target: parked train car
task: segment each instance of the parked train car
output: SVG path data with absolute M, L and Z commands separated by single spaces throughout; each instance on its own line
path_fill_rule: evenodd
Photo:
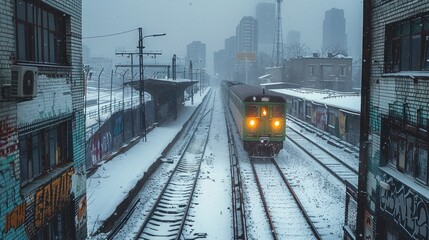
M 233 117 L 238 130 L 242 139 L 244 148 L 251 156 L 273 156 L 279 152 L 283 147 L 283 143 L 285 139 L 285 130 L 286 120 L 285 118 L 286 104 L 284 97 L 279 94 L 271 92 L 266 92 L 261 88 L 255 87 L 236 82 L 222 81 L 222 90 L 225 101 L 229 108 Z

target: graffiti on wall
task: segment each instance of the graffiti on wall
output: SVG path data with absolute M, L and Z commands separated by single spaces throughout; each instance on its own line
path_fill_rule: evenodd
M 23 225 L 25 220 L 26 212 L 26 204 L 24 203 L 20 205 L 19 205 L 6 215 L 6 223 L 4 231 L 6 233 L 11 229 L 13 228 L 16 229 Z
M 115 119 L 113 129 L 113 137 L 116 137 L 120 135 L 121 133 L 122 135 L 123 127 L 123 119 L 122 115 L 118 115 Z
M 18 141 L 17 137 L 16 128 L 12 127 L 8 125 L 9 119 L 7 118 L 3 119 L 0 119 L 0 157 L 5 157 L 16 151 L 18 148 Z
M 327 124 L 327 110 L 326 108 L 318 107 L 317 108 L 315 112 L 315 118 L 316 122 L 315 123 L 317 128 L 321 129 L 322 130 L 326 130 Z
M 381 187 L 380 207 L 383 212 L 388 215 L 399 225 L 400 225 L 409 236 L 414 239 L 428 239 L 429 235 L 429 207 L 428 200 L 422 198 L 422 196 L 415 192 L 410 188 L 395 180 L 391 177 L 385 181 L 390 185 L 389 191 Z
M 110 132 L 104 132 L 102 137 L 101 146 L 102 151 L 103 155 L 107 155 L 111 150 L 112 142 L 112 136 Z
M 19 227 L 23 226 L 22 216 L 25 220 L 25 207 L 22 206 L 22 200 L 19 193 L 19 181 L 13 173 L 13 157 L 4 158 L 0 157 L 2 164 L 0 167 L 0 189 L 2 189 L 2 197 L 0 203 L 0 216 L 4 216 L 0 220 L 0 226 L 6 226 L 0 230 L 0 239 L 7 238 L 8 234 L 13 234 L 13 230 L 17 231 Z M 10 167 L 5 165 L 9 163 Z
M 99 141 L 99 134 L 95 134 L 91 139 L 90 144 L 91 149 L 90 150 L 90 155 L 92 164 L 94 165 L 99 162 L 100 158 L 100 153 L 101 151 Z
M 68 200 L 71 192 L 72 184 L 72 176 L 74 173 L 74 168 L 72 167 L 65 171 L 59 176 L 55 178 L 50 182 L 43 186 L 38 189 L 35 194 L 35 202 L 34 217 L 35 215 L 34 223 L 36 228 L 40 227 L 51 217 L 57 212 L 61 210 L 61 209 Z
M 86 224 L 87 213 L 86 210 L 87 206 L 87 202 L 86 195 L 85 195 L 79 200 L 78 205 L 77 223 L 79 227 L 84 225 L 85 224 Z

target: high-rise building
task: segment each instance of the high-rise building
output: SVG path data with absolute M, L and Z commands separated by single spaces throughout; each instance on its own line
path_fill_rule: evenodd
M 201 42 L 202 41 L 193 41 L 193 42 L 187 45 L 187 59 L 192 61 L 194 70 L 195 69 L 201 69 L 206 68 L 206 44 Z
M 336 53 L 340 53 L 347 56 L 347 36 L 345 30 L 345 23 L 344 10 L 342 9 L 333 8 L 325 12 L 325 18 L 323 22 L 323 49 L 328 52 Z
M 255 53 L 255 55 L 258 51 L 258 24 L 256 19 L 250 16 L 247 16 L 242 18 L 240 22 L 236 28 L 237 46 L 237 49 L 238 53 Z
M 287 34 L 286 41 L 286 45 L 289 46 L 295 44 L 300 44 L 300 38 L 301 36 L 299 31 L 289 31 Z
M 348 188 L 346 198 L 346 222 L 343 227 L 345 234 L 344 239 L 429 239 L 429 96 L 428 65 L 429 52 L 427 51 L 429 22 L 429 1 L 387 1 L 381 2 L 363 1 L 363 21 L 364 25 L 363 46 L 371 46 L 363 48 L 362 75 L 362 97 L 359 172 L 358 189 Z
M 267 53 L 271 53 L 275 35 L 276 18 L 275 17 L 276 11 L 276 7 L 274 2 L 270 3 L 266 2 L 264 3 L 258 3 L 256 7 L 256 18 L 258 22 L 258 50 Z
M 305 49 L 302 48 L 300 40 L 301 35 L 299 31 L 289 31 L 287 34 L 286 40 L 286 44 L 285 55 L 287 59 L 295 57 L 303 57 Z
M 257 79 L 256 56 L 258 52 L 258 26 L 257 21 L 255 18 L 248 16 L 242 18 L 240 22 L 236 28 L 237 52 L 236 57 L 237 62 L 235 72 L 234 70 L 235 80 L 248 84 L 257 84 L 256 81 Z

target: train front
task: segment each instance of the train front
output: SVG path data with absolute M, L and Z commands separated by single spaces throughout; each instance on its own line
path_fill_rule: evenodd
M 250 97 L 244 101 L 244 115 L 243 122 L 244 120 L 243 142 L 245 150 L 252 156 L 270 157 L 276 155 L 283 147 L 283 142 L 285 139 L 285 101 L 283 97 L 267 95 L 255 96 Z

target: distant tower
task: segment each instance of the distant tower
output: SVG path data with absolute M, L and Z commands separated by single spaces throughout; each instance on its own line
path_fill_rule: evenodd
M 268 3 L 267 1 L 262 3 L 258 3 L 256 7 L 256 14 L 255 14 L 258 24 L 258 49 L 260 52 L 264 52 L 269 55 L 271 52 L 273 47 L 276 25 L 276 4 L 273 2 Z
M 281 7 L 281 2 L 283 2 L 283 0 L 276 0 L 277 2 L 277 19 L 276 30 L 275 39 L 273 47 L 272 57 L 273 59 L 273 65 L 278 66 L 282 65 L 283 57 L 284 57 L 283 50 L 283 45 L 282 26 Z
M 347 36 L 345 30 L 345 23 L 344 10 L 342 9 L 333 8 L 325 12 L 325 18 L 323 22 L 323 48 L 327 51 L 337 51 L 334 53 L 341 53 L 347 56 Z

